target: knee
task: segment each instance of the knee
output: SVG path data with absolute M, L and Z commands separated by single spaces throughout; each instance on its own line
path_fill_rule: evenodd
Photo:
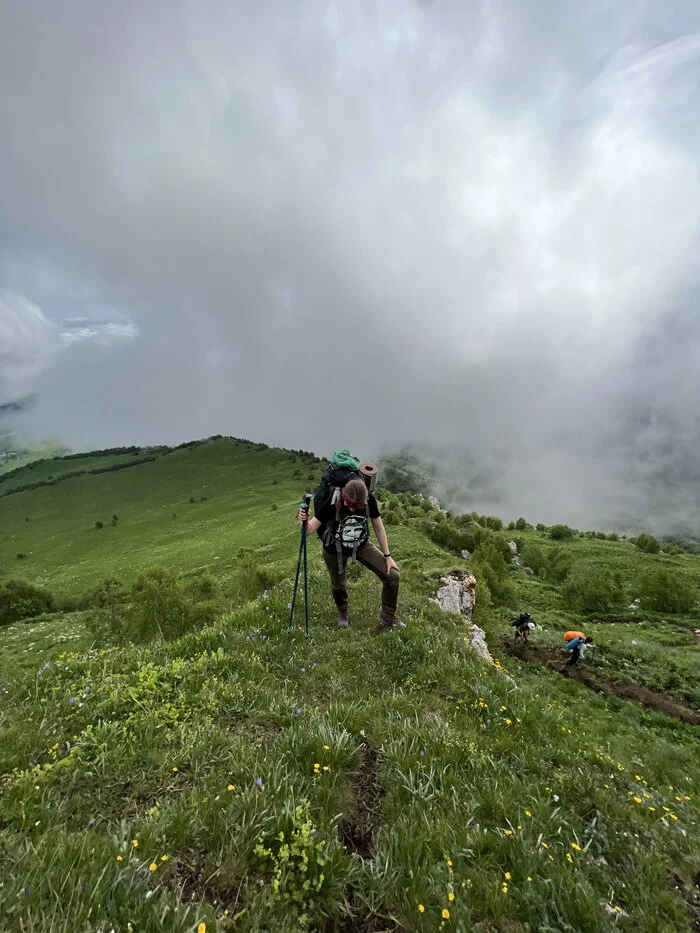
M 388 577 L 389 583 L 394 587 L 398 588 L 400 581 L 400 572 L 396 568 L 392 568 L 389 572 Z

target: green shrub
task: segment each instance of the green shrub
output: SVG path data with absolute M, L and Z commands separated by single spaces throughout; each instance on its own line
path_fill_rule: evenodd
M 32 618 L 46 612 L 52 611 L 54 604 L 53 596 L 46 590 L 20 580 L 10 580 L 0 587 L 0 626 L 24 619 Z
M 98 530 L 103 528 L 104 526 L 102 521 L 99 520 L 95 521 L 94 526 Z
M 650 572 L 643 574 L 636 582 L 636 591 L 643 609 L 667 613 L 684 613 L 689 612 L 694 608 L 697 598 L 697 593 L 693 587 L 683 575 L 660 568 L 656 568 Z
M 574 564 L 574 559 L 568 550 L 560 546 L 549 552 L 546 563 L 546 574 L 547 578 L 554 582 L 560 583 L 564 581 L 570 572 Z
M 547 563 L 546 557 L 542 549 L 535 544 L 527 543 L 520 550 L 520 557 L 523 565 L 531 568 L 536 574 L 540 575 L 542 570 L 546 571 Z
M 494 605 L 513 606 L 517 601 L 517 591 L 509 576 L 507 562 L 510 558 L 510 552 L 505 541 L 497 536 L 493 536 L 478 547 L 474 556 L 474 562 L 478 566 L 489 589 Z
M 524 518 L 520 517 L 515 521 L 515 530 L 526 530 L 528 526 L 527 522 Z
M 233 584 L 235 595 L 242 601 L 253 599 L 269 586 L 276 582 L 277 578 L 270 569 L 262 566 L 257 553 L 253 548 L 240 548 L 237 553 L 235 559 Z
M 128 597 L 128 590 L 121 581 L 114 577 L 110 577 L 103 580 L 89 595 L 87 599 L 88 604 L 96 611 L 88 617 L 86 624 L 89 631 L 99 640 L 114 643 L 120 643 L 125 640 L 126 634 L 123 622 L 125 611 L 125 603 Z
M 607 540 L 612 541 L 617 541 L 618 537 L 617 533 L 613 532 L 607 535 Z
M 613 611 L 621 606 L 623 599 L 622 581 L 620 575 L 603 568 L 588 564 L 582 564 L 577 566 L 570 576 L 563 588 L 562 593 L 565 603 L 573 610 L 583 613 L 603 613 Z
M 551 526 L 549 530 L 550 536 L 555 540 L 567 540 L 572 538 L 575 532 L 568 525 L 558 524 L 557 525 Z
M 155 566 L 140 574 L 131 588 L 129 595 L 129 604 L 125 614 L 125 634 L 134 641 L 143 641 L 159 637 L 165 639 L 175 638 L 187 631 L 192 621 L 191 605 L 174 575 L 165 567 Z
M 546 526 L 542 523 L 537 523 L 536 528 L 537 532 L 542 532 L 546 531 Z
M 632 540 L 636 547 L 644 552 L 652 554 L 658 554 L 660 550 L 660 542 L 653 536 L 642 532 L 637 538 Z

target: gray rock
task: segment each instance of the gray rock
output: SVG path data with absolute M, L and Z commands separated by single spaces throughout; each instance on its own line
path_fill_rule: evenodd
M 508 546 L 513 556 L 517 556 L 518 552 L 518 548 L 516 542 L 512 541 L 510 541 L 509 543 L 508 541 Z
M 438 510 L 440 509 L 440 504 L 438 499 L 434 496 L 429 496 L 428 501 L 432 507 Z
M 476 599 L 476 580 L 473 575 L 468 573 L 460 576 L 455 574 L 441 578 L 442 586 L 437 590 L 436 601 L 444 611 L 462 615 L 470 621 Z
M 465 549 L 460 552 L 460 557 L 464 560 L 468 560 L 471 558 L 471 554 L 472 553 Z
M 534 571 L 532 568 L 525 566 L 523 569 L 524 573 L 531 576 L 534 575 Z

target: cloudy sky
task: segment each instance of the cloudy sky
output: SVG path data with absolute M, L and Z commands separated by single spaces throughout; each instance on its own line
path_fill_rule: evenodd
M 487 471 L 506 518 L 514 510 L 538 521 L 568 520 L 590 528 L 647 514 L 656 526 L 683 521 L 700 476 L 700 343 L 698 235 L 700 228 L 700 10 L 696 0 L 592 0 L 586 5 L 550 0 L 384 0 L 380 2 L 172 0 L 0 1 L 0 402 L 32 390 L 39 398 L 27 431 L 57 434 L 76 448 L 121 443 L 159 443 L 224 433 L 325 452 L 344 445 L 372 457 L 409 442 L 468 452 L 470 471 Z

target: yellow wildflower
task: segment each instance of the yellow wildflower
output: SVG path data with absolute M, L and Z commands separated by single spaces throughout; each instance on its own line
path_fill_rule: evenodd
M 325 765 L 324 767 L 323 765 L 323 771 L 328 772 L 330 770 L 329 766 Z
M 425 908 L 423 904 L 418 904 L 417 907 L 418 912 L 422 914 L 423 913 L 425 912 Z
M 200 922 L 197 927 L 197 933 L 206 933 L 206 925 L 204 922 Z
M 570 852 L 567 852 L 566 855 L 567 861 L 568 861 L 573 864 L 573 859 Z
M 449 910 L 446 908 L 442 910 L 442 918 L 444 919 L 448 919 L 450 918 L 450 914 Z
M 677 815 L 676 815 L 672 813 L 671 812 L 670 817 L 671 819 L 677 821 L 678 819 Z
M 514 835 L 513 831 L 509 829 L 504 831 L 505 833 L 505 835 L 510 836 Z
M 157 865 L 156 863 L 150 863 L 149 867 L 149 871 L 151 872 L 155 872 L 156 871 L 158 866 Z
M 648 809 L 649 811 L 654 812 L 655 812 L 656 808 L 652 806 L 649 806 Z
M 448 867 L 452 867 L 453 863 L 451 859 L 447 859 L 447 863 L 446 863 Z
M 529 875 L 526 880 L 528 881 L 526 882 L 532 882 L 532 879 Z
M 161 856 L 161 861 L 164 862 L 168 861 L 169 860 L 169 856 L 168 855 L 165 855 Z
M 670 808 L 666 807 L 667 806 L 662 806 L 662 809 L 666 812 L 670 812 Z
M 506 894 L 507 894 L 508 890 L 508 885 L 504 882 L 501 887 L 501 893 Z
M 178 768 L 177 767 L 173 767 L 172 770 L 175 774 L 176 773 L 178 772 Z
M 572 849 L 573 849 L 576 851 L 581 851 L 581 847 L 576 843 L 575 842 L 571 844 Z
M 119 856 L 116 856 L 116 860 L 119 861 L 123 861 L 123 857 L 121 855 L 117 855 Z
M 640 804 L 642 803 L 642 799 L 637 796 L 634 796 L 633 799 L 636 803 Z
M 550 848 L 546 842 L 542 841 L 540 845 L 546 849 Z
M 232 792 L 230 791 L 235 791 L 235 785 L 231 784 L 230 783 L 227 787 L 227 791 Z
M 532 815 L 531 811 L 527 810 L 525 812 L 525 816 L 532 817 Z
M 511 880 L 511 873 L 506 871 L 504 876 L 506 880 Z
M 455 898 L 455 894 L 453 892 L 449 892 L 448 895 L 448 900 L 452 902 Z
M 138 839 L 137 841 L 136 839 L 132 841 L 132 846 L 136 849 L 139 845 Z
M 326 745 L 324 745 L 323 748 L 325 750 L 330 750 L 330 746 Z

